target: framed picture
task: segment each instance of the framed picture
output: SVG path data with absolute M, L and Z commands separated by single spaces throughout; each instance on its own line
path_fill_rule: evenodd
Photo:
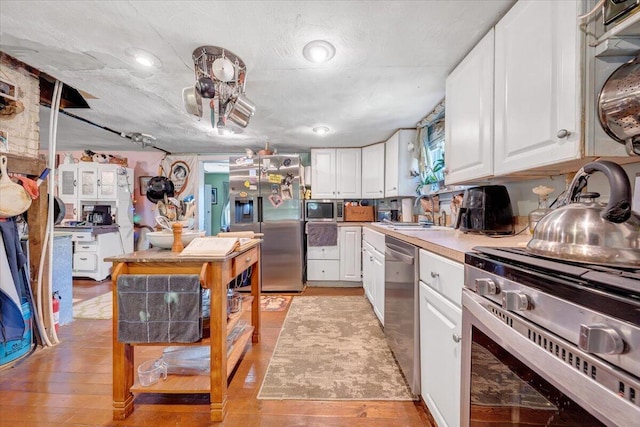
M 217 188 L 212 188 L 211 191 L 211 204 L 217 204 Z
M 146 195 L 147 188 L 149 183 L 152 177 L 150 176 L 140 176 L 139 179 L 139 192 L 141 196 Z

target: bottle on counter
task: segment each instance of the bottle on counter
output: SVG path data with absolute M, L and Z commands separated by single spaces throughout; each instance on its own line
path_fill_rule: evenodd
M 534 194 L 538 195 L 538 208 L 530 212 L 528 216 L 529 228 L 530 233 L 533 234 L 536 226 L 540 219 L 541 219 L 547 214 L 551 211 L 548 204 L 548 195 L 552 193 L 556 189 L 542 185 L 533 188 L 532 190 Z

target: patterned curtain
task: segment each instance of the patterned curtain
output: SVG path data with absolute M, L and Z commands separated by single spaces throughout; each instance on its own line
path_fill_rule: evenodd
M 188 156 L 180 155 L 176 156 L 168 155 L 161 162 L 161 175 L 166 176 L 173 182 L 175 189 L 175 197 L 182 200 L 190 196 L 195 196 L 196 189 L 195 185 L 197 177 L 197 156 Z

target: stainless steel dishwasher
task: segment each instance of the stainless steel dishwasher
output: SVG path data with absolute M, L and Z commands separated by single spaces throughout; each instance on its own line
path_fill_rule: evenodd
M 393 237 L 385 236 L 385 311 L 384 315 L 385 323 L 384 330 L 387 341 L 397 360 L 414 397 L 418 398 L 420 394 L 420 348 L 418 280 L 419 274 L 418 257 L 418 248 Z

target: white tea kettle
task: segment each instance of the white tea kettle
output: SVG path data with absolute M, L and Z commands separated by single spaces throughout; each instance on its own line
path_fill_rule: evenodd
M 539 221 L 527 246 L 527 251 L 547 257 L 564 259 L 584 263 L 636 268 L 640 267 L 640 216 L 631 210 L 631 187 L 625 171 L 617 164 L 610 161 L 596 161 L 585 165 L 577 172 L 568 189 L 562 206 L 549 213 Z M 597 171 L 605 173 L 612 191 L 607 205 L 594 201 L 600 195 L 596 193 L 580 193 L 585 186 L 589 175 Z M 587 201 L 578 201 L 585 197 Z

